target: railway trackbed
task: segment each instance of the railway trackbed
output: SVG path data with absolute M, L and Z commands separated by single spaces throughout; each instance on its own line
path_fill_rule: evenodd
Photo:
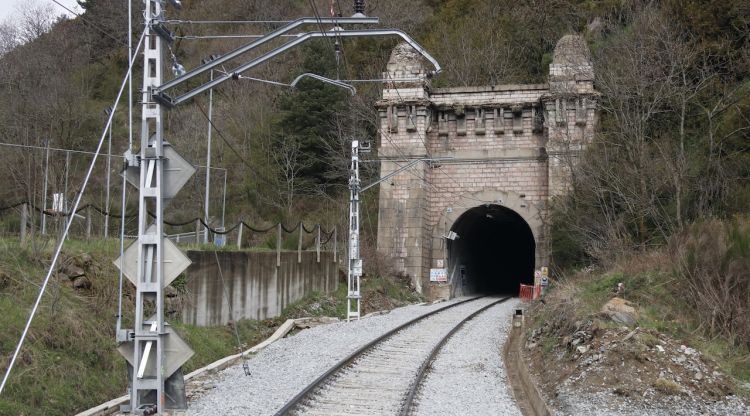
M 447 340 L 466 322 L 483 311 L 510 298 L 477 297 L 448 305 L 400 325 L 363 346 L 336 364 L 306 387 L 275 414 L 284 415 L 406 415 L 410 414 L 413 401 L 430 364 Z

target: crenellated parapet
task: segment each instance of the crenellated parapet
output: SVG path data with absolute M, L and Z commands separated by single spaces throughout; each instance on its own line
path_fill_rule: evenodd
M 431 161 L 414 165 L 381 185 L 380 198 L 378 249 L 382 254 L 393 258 L 397 268 L 412 277 L 417 289 L 429 285 L 428 271 L 445 259 L 442 235 L 450 229 L 453 212 L 459 212 L 469 205 L 498 204 L 509 207 L 522 216 L 532 229 L 537 243 L 536 262 L 545 264 L 548 256 L 546 218 L 549 198 L 565 193 L 569 185 L 571 168 L 583 147 L 592 140 L 596 126 L 599 95 L 593 88 L 594 74 L 588 49 L 581 36 L 569 35 L 562 38 L 556 46 L 547 83 L 445 88 L 432 88 L 429 73 L 419 54 L 404 43 L 394 49 L 383 77 L 386 81 L 382 97 L 376 104 L 379 116 L 381 177 L 398 170 L 410 160 L 430 157 Z

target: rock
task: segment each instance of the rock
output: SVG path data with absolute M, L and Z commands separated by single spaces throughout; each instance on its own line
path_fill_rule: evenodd
M 673 360 L 674 362 L 680 364 L 684 363 L 687 359 L 687 357 L 686 356 L 681 354 L 681 355 L 677 356 L 679 357 L 673 358 Z
M 693 378 L 693 379 L 698 381 L 702 380 L 704 376 L 703 375 L 699 370 L 698 372 L 696 372 Z
M 601 309 L 601 313 L 608 317 L 613 321 L 617 323 L 629 326 L 635 325 L 639 316 L 635 305 L 628 301 L 618 297 L 614 297 L 607 302 Z
M 697 354 L 697 350 L 696 350 L 692 348 L 681 345 L 680 348 L 683 353 L 690 356 L 695 355 Z
M 170 285 L 169 285 L 165 287 L 164 292 L 165 297 L 170 298 L 177 297 L 178 293 L 177 289 Z
M 78 277 L 85 275 L 85 271 L 82 268 L 75 265 L 70 264 L 62 267 L 61 269 L 61 273 L 67 276 L 70 280 L 74 280 Z
M 6 288 L 6 287 L 10 285 L 11 280 L 10 275 L 3 271 L 0 271 L 0 289 Z
M 311 317 L 299 318 L 294 320 L 295 326 L 300 329 L 311 328 L 315 326 L 339 322 L 339 318 L 333 317 Z
M 92 264 L 93 260 L 92 256 L 86 253 L 83 253 L 75 257 L 75 263 L 78 267 L 85 268 L 89 267 Z
M 75 289 L 90 289 L 92 285 L 91 281 L 85 276 L 82 275 L 72 279 L 72 284 Z
M 582 345 L 580 346 L 579 346 L 575 349 L 581 354 L 585 354 L 588 350 L 588 346 Z
M 180 312 L 181 302 L 175 297 L 165 297 L 165 303 L 164 313 L 168 316 L 174 316 Z
M 638 329 L 637 327 L 636 329 L 635 329 L 627 334 L 622 340 L 623 342 L 628 340 L 632 338 L 636 333 Z
M 656 348 L 658 352 L 663 353 L 665 352 L 665 349 L 660 345 L 656 345 Z
M 614 322 L 623 324 L 631 326 L 636 324 L 635 318 L 631 315 L 623 312 L 615 311 L 610 314 L 609 316 Z

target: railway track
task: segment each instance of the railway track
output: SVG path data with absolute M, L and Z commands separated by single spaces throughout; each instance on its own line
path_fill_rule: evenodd
M 277 416 L 286 415 L 336 416 L 343 415 L 410 415 L 412 403 L 429 366 L 447 340 L 466 322 L 483 311 L 510 298 L 477 297 L 448 305 L 400 325 L 367 344 L 342 360 L 304 389 L 276 413 Z

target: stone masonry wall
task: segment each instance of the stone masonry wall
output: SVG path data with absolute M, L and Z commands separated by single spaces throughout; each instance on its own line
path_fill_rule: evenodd
M 411 167 L 381 184 L 379 213 L 378 252 L 392 259 L 397 269 L 411 277 L 416 287 L 425 294 L 429 284 L 429 269 L 445 259 L 445 244 L 443 238 L 460 214 L 473 207 L 485 204 L 499 204 L 514 210 L 529 224 L 535 237 L 537 267 L 548 262 L 546 214 L 549 198 L 565 193 L 569 185 L 570 169 L 594 134 L 597 122 L 596 107 L 599 95 L 593 90 L 593 71 L 585 43 L 579 36 L 569 35 L 560 40 L 555 50 L 548 84 L 509 85 L 431 89 L 427 70 L 419 56 L 405 44 L 396 47 L 383 77 L 391 80 L 383 90 L 383 99 L 377 103 L 380 131 L 379 156 L 381 160 L 381 177 L 412 163 Z

